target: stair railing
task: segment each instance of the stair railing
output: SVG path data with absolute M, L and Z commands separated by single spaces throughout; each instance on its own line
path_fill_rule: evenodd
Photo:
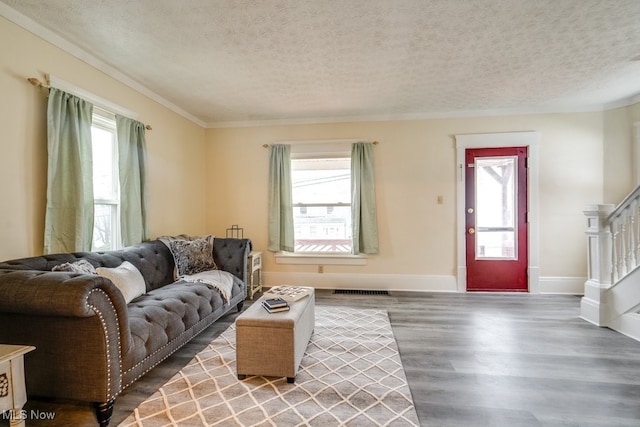
M 639 265 L 640 257 L 640 185 L 622 201 L 609 215 L 606 220 L 605 225 L 609 227 L 612 238 L 612 271 L 611 284 L 615 283 L 620 280 L 632 271 Z
M 588 272 L 584 295 L 581 302 L 581 317 L 600 326 L 607 326 L 611 317 L 615 313 L 608 313 L 605 292 L 640 265 L 640 185 L 617 206 L 607 204 L 590 206 L 583 212 L 587 218 L 587 252 Z

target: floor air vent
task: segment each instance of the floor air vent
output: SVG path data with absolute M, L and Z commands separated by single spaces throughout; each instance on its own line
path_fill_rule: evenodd
M 358 295 L 389 295 L 389 292 L 385 290 L 353 290 L 337 289 L 335 291 L 334 289 L 334 294 Z

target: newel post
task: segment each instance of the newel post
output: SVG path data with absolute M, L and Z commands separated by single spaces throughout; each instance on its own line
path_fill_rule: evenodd
M 612 284 L 613 239 L 609 225 L 606 220 L 614 209 L 614 205 L 605 204 L 603 205 L 590 205 L 583 212 L 587 220 L 587 279 L 585 283 L 584 295 L 581 301 L 581 318 L 599 326 L 607 326 L 608 313 L 605 298 L 605 292 Z

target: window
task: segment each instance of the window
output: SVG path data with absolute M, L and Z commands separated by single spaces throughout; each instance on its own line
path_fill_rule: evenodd
M 93 189 L 94 193 L 94 221 L 92 251 L 100 251 L 113 250 L 121 247 L 119 212 L 120 204 L 116 123 L 113 115 L 94 109 L 92 120 Z
M 291 171 L 293 192 L 295 253 L 352 253 L 351 195 L 350 158 L 345 156 L 338 158 L 300 158 L 291 160 Z

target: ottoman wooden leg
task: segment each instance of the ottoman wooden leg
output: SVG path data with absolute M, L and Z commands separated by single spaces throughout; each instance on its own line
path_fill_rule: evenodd
M 240 380 L 244 380 L 246 377 L 247 376 L 243 374 L 239 374 L 237 376 L 239 381 Z
M 287 377 L 287 383 L 292 384 L 295 382 L 295 377 Z

